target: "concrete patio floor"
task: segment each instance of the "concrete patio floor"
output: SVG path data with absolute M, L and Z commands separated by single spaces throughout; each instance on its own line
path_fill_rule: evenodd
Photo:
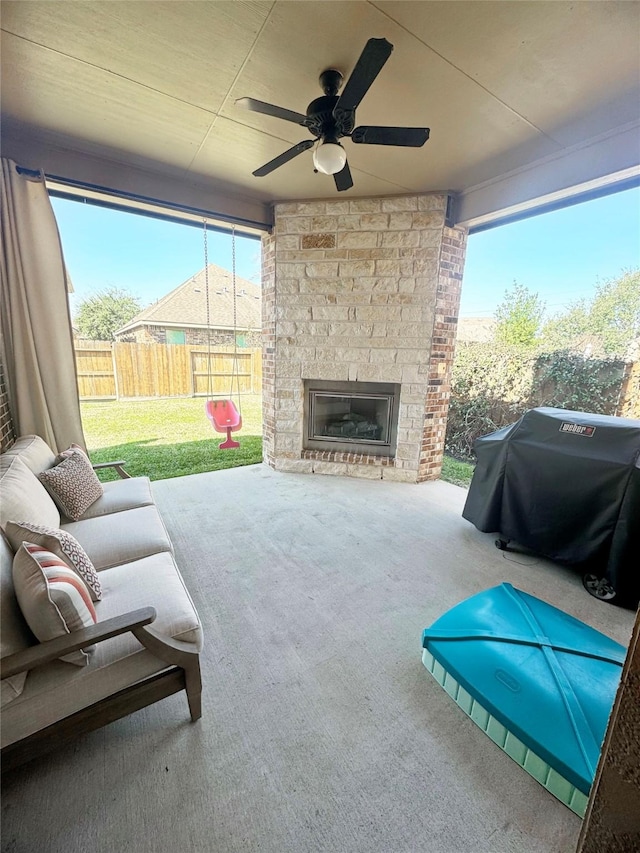
M 462 599 L 504 581 L 548 601 L 627 645 L 634 614 L 591 599 L 576 573 L 538 558 L 504 553 L 461 517 L 466 490 L 440 481 L 418 485 L 325 476 L 284 474 L 259 465 L 152 483 L 155 497 L 175 546 L 176 557 L 204 625 L 203 720 L 190 725 L 183 695 L 164 700 L 21 769 L 6 781 L 3 803 L 3 852 L 8 853 L 84 851 L 103 853 L 184 851 L 222 853 L 234 851 L 369 853 L 568 853 L 575 849 L 581 821 L 512 762 L 463 714 L 421 666 L 421 630 Z

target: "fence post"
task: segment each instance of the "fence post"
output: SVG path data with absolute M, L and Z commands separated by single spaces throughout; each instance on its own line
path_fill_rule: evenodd
M 111 345 L 112 362 L 114 378 L 115 394 L 116 400 L 120 400 L 119 383 L 118 378 L 117 361 L 116 352 L 117 342 L 113 341 Z
M 624 417 L 636 418 L 640 417 L 640 361 L 631 361 L 625 363 L 615 414 Z
M 187 365 L 189 386 L 189 396 L 193 398 L 195 395 L 194 366 L 194 346 L 190 345 Z

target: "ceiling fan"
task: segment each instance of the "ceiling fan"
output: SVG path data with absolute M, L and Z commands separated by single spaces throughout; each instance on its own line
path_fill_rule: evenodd
M 320 84 L 325 94 L 309 103 L 305 115 L 248 97 L 238 99 L 235 103 L 252 111 L 283 119 L 306 127 L 318 139 L 302 141 L 254 171 L 253 175 L 259 177 L 265 176 L 316 144 L 313 155 L 314 171 L 333 175 L 338 192 L 349 189 L 353 184 L 345 150 L 338 140 L 343 137 L 349 137 L 353 143 L 414 147 L 421 147 L 429 138 L 430 128 L 369 126 L 355 127 L 355 111 L 392 52 L 394 46 L 385 39 L 370 38 L 365 46 L 341 94 L 337 95 L 343 83 L 343 75 L 335 69 L 326 69 L 320 76 Z

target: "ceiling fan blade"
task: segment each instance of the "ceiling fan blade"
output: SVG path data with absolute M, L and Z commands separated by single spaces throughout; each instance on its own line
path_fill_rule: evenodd
M 420 147 L 425 144 L 429 137 L 430 129 L 426 128 L 368 126 L 361 126 L 354 129 L 351 136 L 352 142 L 357 143 L 413 147 Z
M 236 99 L 235 104 L 243 107 L 251 111 L 260 113 L 295 123 L 303 125 L 307 119 L 305 115 L 274 105 L 248 97 Z
M 315 144 L 314 140 L 305 140 L 292 147 L 256 170 L 252 174 L 258 177 L 265 176 L 310 148 Z
M 342 170 L 334 175 L 335 184 L 338 191 L 343 191 L 353 187 L 353 182 L 348 162 L 346 162 Z
M 368 40 L 335 106 L 333 113 L 336 118 L 345 113 L 354 111 L 365 95 L 389 57 L 393 49 L 393 45 L 383 38 L 379 39 L 372 38 Z

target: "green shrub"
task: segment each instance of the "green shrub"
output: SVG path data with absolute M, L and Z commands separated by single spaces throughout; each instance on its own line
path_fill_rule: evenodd
M 614 415 L 616 411 L 624 376 L 625 362 L 612 359 L 590 359 L 564 351 L 540 354 L 536 361 L 531 396 L 532 405 L 545 405 L 579 411 L 588 411 L 601 414 Z
M 483 343 L 460 342 L 458 346 L 453 369 L 452 388 L 445 444 L 447 452 L 461 458 L 473 458 L 473 443 L 477 438 L 515 421 L 530 408 L 546 406 L 615 415 L 624 376 L 624 362 L 610 359 L 590 359 L 564 351 L 542 352 L 538 347 Z

